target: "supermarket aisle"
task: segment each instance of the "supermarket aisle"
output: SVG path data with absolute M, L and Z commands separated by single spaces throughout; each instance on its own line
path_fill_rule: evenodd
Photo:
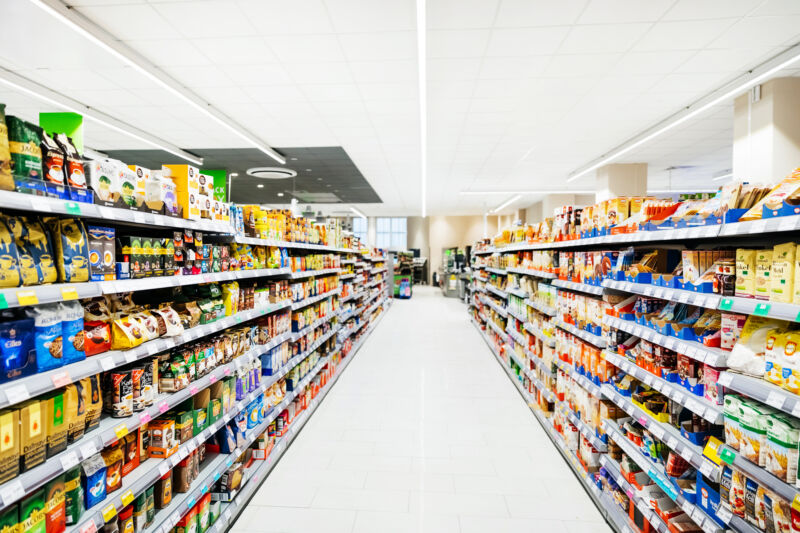
M 418 286 L 411 301 L 396 301 L 386 316 L 236 523 L 233 532 L 380 532 L 490 532 L 607 533 L 609 529 L 471 324 L 462 302 L 442 297 L 440 290 Z

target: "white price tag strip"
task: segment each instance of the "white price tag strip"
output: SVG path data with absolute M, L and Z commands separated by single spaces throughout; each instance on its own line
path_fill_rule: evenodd
M 63 455 L 60 459 L 61 464 L 64 471 L 66 471 L 72 468 L 78 464 L 79 460 L 75 451 L 70 451 Z
M 80 447 L 81 455 L 84 459 L 86 459 L 97 453 L 97 448 L 94 442 L 88 442 Z
M 20 481 L 18 480 L 12 480 L 0 489 L 0 497 L 6 507 L 12 504 L 25 496 L 25 491 Z
M 770 391 L 766 400 L 766 404 L 777 409 L 782 409 L 785 402 L 786 397 L 778 391 Z
M 22 402 L 28 399 L 30 396 L 26 386 L 23 384 L 10 387 L 5 390 L 6 397 L 9 404 L 14 404 Z
M 731 384 L 732 380 L 732 376 L 729 374 L 725 372 L 723 372 L 719 377 L 717 383 L 723 387 L 727 387 Z

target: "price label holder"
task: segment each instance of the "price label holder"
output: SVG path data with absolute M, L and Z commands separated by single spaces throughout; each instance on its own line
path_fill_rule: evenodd
M 71 383 L 72 381 L 68 372 L 66 371 L 62 371 L 51 375 L 51 380 L 55 387 L 64 387 Z
M 725 387 L 729 387 L 731 383 L 733 378 L 732 375 L 726 372 L 722 372 L 718 379 L 717 383 L 722 386 Z
M 121 439 L 125 437 L 128 433 L 128 429 L 126 424 L 123 423 L 115 427 L 114 431 L 117 438 L 117 439 Z
M 82 525 L 79 530 L 80 533 L 96 533 L 97 531 L 97 527 L 93 519 L 88 522 Z
M 13 480 L 5 484 L 0 491 L 0 498 L 2 498 L 4 506 L 9 506 L 24 497 L 26 493 L 20 480 Z
M 81 455 L 83 459 L 86 459 L 97 453 L 97 448 L 94 442 L 87 442 L 80 447 Z
M 63 300 L 76 300 L 79 298 L 77 290 L 73 285 L 69 287 L 65 287 L 61 289 L 61 296 Z
M 731 511 L 722 506 L 720 506 L 716 513 L 718 518 L 724 523 L 728 524 L 732 518 L 732 514 Z
M 170 470 L 169 464 L 168 464 L 166 460 L 164 460 L 160 465 L 158 470 L 161 477 L 165 476 Z
M 117 515 L 117 510 L 113 503 L 109 504 L 101 510 L 101 513 L 104 521 L 107 523 Z
M 15 293 L 17 298 L 19 306 L 24 306 L 37 305 L 39 302 L 37 294 L 34 290 L 19 290 Z
M 147 412 L 142 412 L 139 416 L 139 418 L 140 424 L 144 424 L 148 423 L 152 419 L 151 415 Z
M 162 414 L 169 410 L 170 408 L 169 403 L 168 405 L 167 401 L 162 401 L 159 405 L 159 412 Z
M 770 391 L 765 402 L 770 406 L 780 410 L 782 409 L 786 399 L 784 395 L 777 391 Z
M 771 308 L 771 304 L 767 303 L 760 303 L 755 306 L 753 311 L 753 315 L 760 316 L 764 317 L 768 315 Z
M 678 445 L 678 443 L 677 439 L 673 436 L 669 436 L 667 439 L 667 444 L 672 450 L 676 450 Z
M 727 447 L 723 447 L 719 454 L 720 459 L 729 465 L 734 463 L 736 457 L 736 453 L 731 449 Z
M 128 506 L 134 499 L 134 495 L 131 489 L 126 490 L 121 496 L 121 499 L 123 506 Z
M 29 392 L 24 384 L 9 387 L 4 391 L 9 404 L 16 404 L 27 400 L 30 396 Z
M 63 471 L 69 470 L 78 464 L 79 460 L 76 451 L 69 451 L 63 455 L 60 459 Z

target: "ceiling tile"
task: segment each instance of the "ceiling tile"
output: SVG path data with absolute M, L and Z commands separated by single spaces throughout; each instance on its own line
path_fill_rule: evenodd
M 414 0 L 382 0 L 378 2 L 371 0 L 328 0 L 326 4 L 328 8 L 328 13 L 336 32 L 343 33 L 371 31 L 375 32 L 409 30 L 416 30 L 416 5 Z
M 231 82 L 230 76 L 227 73 L 232 69 L 227 69 L 223 70 L 214 66 L 174 66 L 168 67 L 164 66 L 163 70 L 184 84 L 189 87 L 225 87 L 230 86 Z
M 345 59 L 335 35 L 316 35 L 312 36 L 292 35 L 277 35 L 266 37 L 266 42 L 280 61 L 285 63 L 296 62 L 318 63 L 323 62 L 341 62 Z
M 257 85 L 273 85 L 271 84 L 284 85 L 293 82 L 281 64 L 260 64 L 258 65 L 233 65 L 224 67 L 223 69 L 227 76 L 237 84 L 250 86 Z
M 503 0 L 497 16 L 496 27 L 532 27 L 570 25 L 575 22 L 588 4 L 588 0 L 561 0 L 557 1 L 547 0 Z
M 551 27 L 547 28 L 493 29 L 486 55 L 492 57 L 503 56 L 508 57 L 553 54 L 569 31 L 568 27 Z
M 705 0 L 701 2 L 694 0 L 678 0 L 666 13 L 661 20 L 666 21 L 712 19 L 726 17 L 738 17 L 743 16 L 749 13 L 761 4 L 763 4 L 765 0 Z
M 485 57 L 482 63 L 479 78 L 491 80 L 510 80 L 525 79 L 541 75 L 550 61 L 552 56 L 530 56 L 526 57 Z
M 288 63 L 283 66 L 295 83 L 302 85 L 306 84 L 327 83 L 349 83 L 354 82 L 349 63 L 343 62 L 330 62 L 328 63 Z
M 666 74 L 673 71 L 683 64 L 693 56 L 696 52 L 685 50 L 679 51 L 637 52 L 630 52 L 625 54 L 614 66 L 609 69 L 609 74 L 614 76 L 619 75 L 633 75 Z
M 434 58 L 427 61 L 427 77 L 429 81 L 456 81 L 471 80 L 476 78 L 480 69 L 480 59 L 474 58 L 444 58 L 438 59 Z
M 574 26 L 559 48 L 559 54 L 585 54 L 611 52 L 624 52 L 630 49 L 652 26 L 647 23 L 632 23 L 630 24 L 603 24 L 584 26 Z
M 759 47 L 795 44 L 800 38 L 800 15 L 783 15 L 781 16 L 771 16 L 751 17 L 740 20 L 719 37 L 711 43 L 711 47 Z
M 479 57 L 484 54 L 491 30 L 485 29 L 478 30 L 435 30 L 427 32 L 427 56 L 433 58 L 462 57 Z
M 617 54 L 558 54 L 553 56 L 547 67 L 544 71 L 543 76 L 550 77 L 560 77 L 600 75 L 606 72 L 621 59 L 622 53 Z
M 301 89 L 311 102 L 330 102 L 353 101 L 361 101 L 361 96 L 355 84 L 315 84 L 301 87 Z
M 764 61 L 775 53 L 775 49 L 771 47 L 756 47 L 754 48 L 742 48 L 710 49 L 698 51 L 688 60 L 675 70 L 675 73 L 726 73 L 743 72 Z
M 160 66 L 201 66 L 208 65 L 212 62 L 204 55 L 189 40 L 165 39 L 159 39 L 155 40 L 136 40 L 127 42 L 128 45 L 153 63 Z
M 251 35 L 255 34 L 255 27 L 251 24 L 251 20 L 239 8 L 236 4 L 223 0 L 206 0 L 202 2 L 177 2 L 155 4 L 155 9 L 173 26 L 174 30 L 185 37 L 192 38 L 202 35 L 213 35 L 217 37 L 234 37 Z
M 644 1 L 636 0 L 592 0 L 578 20 L 578 24 L 589 24 L 639 22 L 655 22 L 673 5 L 674 0 L 650 0 Z
M 354 80 L 358 83 L 391 82 L 400 81 L 416 81 L 418 76 L 418 72 L 416 60 L 406 60 L 384 61 L 354 61 L 349 63 Z
M 702 49 L 718 37 L 737 20 L 735 19 L 712 19 L 714 20 L 669 22 L 661 22 L 654 25 L 650 30 L 635 46 L 635 51 L 669 51 L 679 50 Z
M 192 39 L 192 44 L 206 57 L 213 63 L 220 65 L 230 65 L 255 64 L 277 62 L 276 58 L 262 37 L 227 37 L 223 38 L 208 38 Z
M 417 53 L 416 32 L 391 32 L 389 33 L 368 33 L 340 35 L 339 40 L 346 56 L 349 61 L 374 61 L 391 60 L 414 59 Z
M 451 29 L 484 28 L 491 27 L 497 10 L 498 0 L 438 0 L 427 3 L 427 23 L 429 29 Z
M 166 36 L 175 35 L 178 29 L 170 25 L 166 19 L 157 12 L 154 6 L 143 4 L 136 4 L 132 5 L 100 5 L 82 7 L 79 11 L 93 21 L 121 40 L 148 39 L 162 39 Z
M 334 29 L 330 22 L 327 10 L 322 0 L 293 0 L 289 2 L 281 0 L 235 0 L 241 10 L 249 20 L 254 21 L 253 25 L 258 33 L 265 36 L 284 35 L 305 35 L 329 33 L 333 33 Z
M 306 102 L 306 97 L 295 84 L 290 85 L 241 86 L 241 89 L 255 102 L 263 104 L 280 104 L 287 103 Z

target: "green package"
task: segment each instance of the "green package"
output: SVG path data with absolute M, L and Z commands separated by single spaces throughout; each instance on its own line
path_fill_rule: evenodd
M 42 140 L 41 128 L 14 116 L 7 116 L 6 120 L 8 131 L 9 148 L 11 157 L 11 168 L 14 175 L 18 176 L 42 179 L 42 157 L 40 144 Z
M 0 533 L 18 533 L 19 529 L 19 507 L 17 503 L 12 504 L 12 505 L 0 512 Z
M 64 476 L 66 511 L 66 521 L 67 525 L 72 525 L 78 523 L 83 511 L 83 490 L 81 484 L 81 467 L 79 465 L 65 472 Z
M 146 491 L 146 526 L 149 527 L 153 522 L 155 515 L 155 502 L 154 497 L 155 487 L 151 485 Z
M 6 123 L 5 112 L 5 104 L 0 104 L 0 189 L 9 190 L 14 190 L 15 186 L 12 175 L 11 158 L 9 149 L 8 130 Z
M 25 497 L 20 503 L 20 526 L 19 533 L 46 533 L 45 510 L 45 490 L 42 488 Z

